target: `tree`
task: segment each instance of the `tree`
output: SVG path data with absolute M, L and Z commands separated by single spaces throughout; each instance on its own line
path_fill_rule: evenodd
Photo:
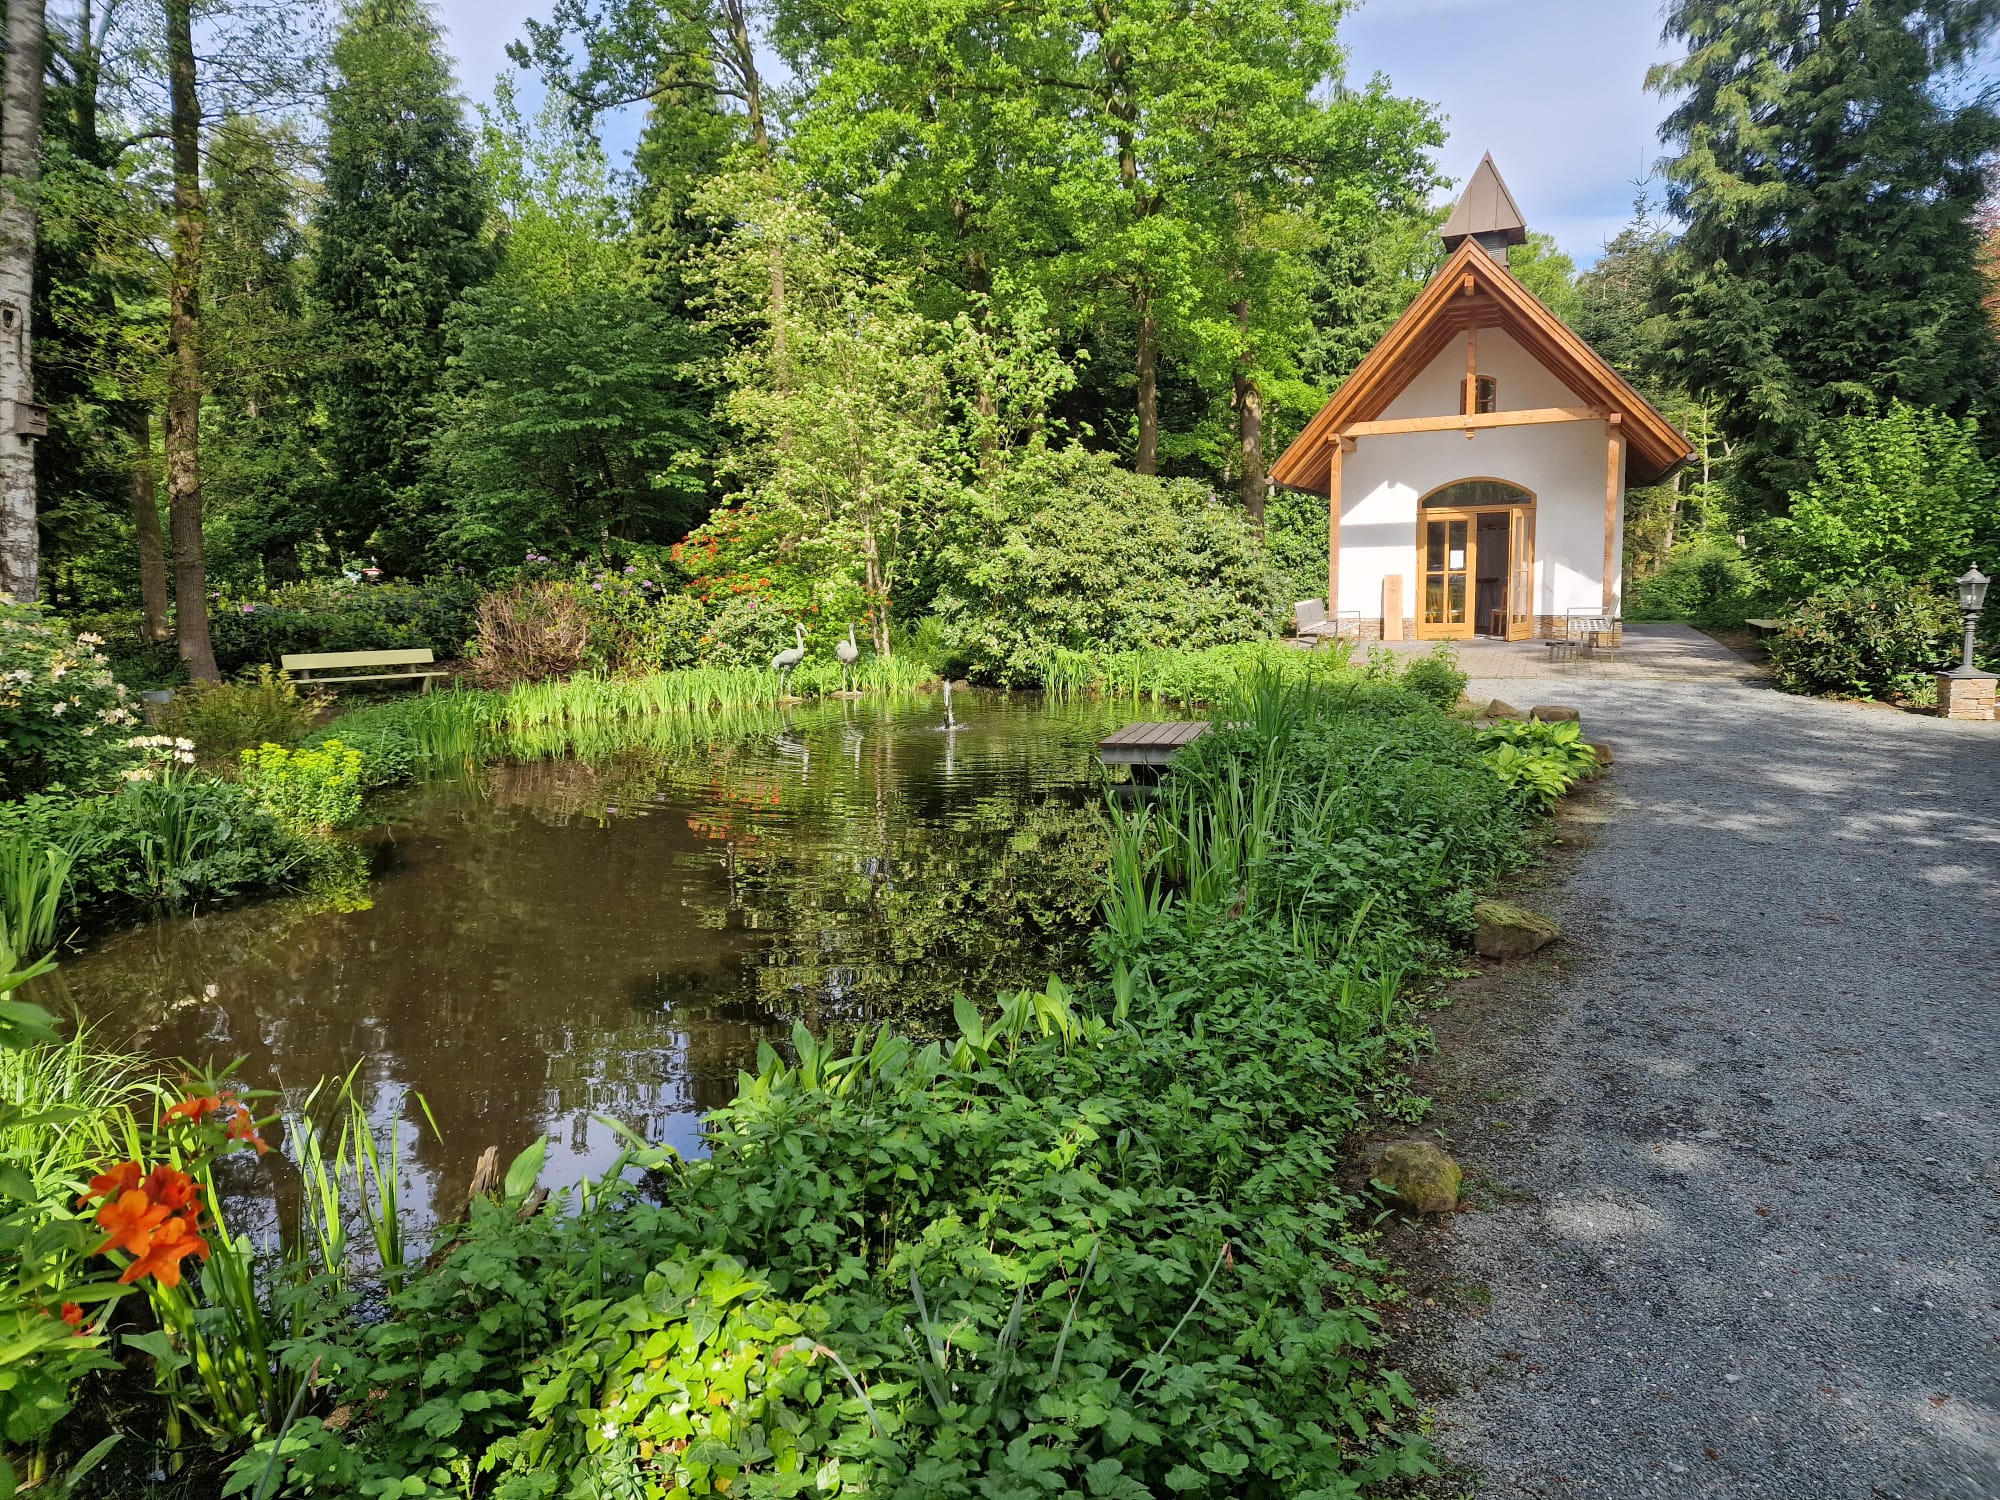
M 165 437 L 177 642 L 181 658 L 194 681 L 219 681 L 209 627 L 199 447 L 203 382 L 200 345 L 201 263 L 204 216 L 201 174 L 201 118 L 192 25 L 193 0 L 164 0 L 170 97 L 169 128 L 172 156 L 172 214 L 167 355 L 168 367 Z
M 678 303 L 678 278 L 669 278 L 665 299 L 646 261 L 652 242 L 637 238 L 612 193 L 602 147 L 551 111 L 533 134 L 523 130 L 504 89 L 482 153 L 494 200 L 507 227 L 503 260 L 490 283 L 467 294 L 452 313 L 453 357 L 432 443 L 432 472 L 450 513 L 452 553 L 487 567 L 519 563 L 523 546 L 565 557 L 597 555 L 608 541 L 676 542 L 708 514 L 711 459 L 720 442 L 702 377 L 713 362 L 711 343 Z
M 37 599 L 40 587 L 35 459 L 32 440 L 24 429 L 22 408 L 34 400 L 31 308 L 34 300 L 36 234 L 36 188 L 41 160 L 45 25 L 44 0 L 7 0 L 4 71 L 0 71 L 0 592 L 26 603 Z
M 1666 36 L 1686 46 L 1686 56 L 1653 69 L 1648 86 L 1674 102 L 1661 133 L 1674 152 L 1665 162 L 1667 208 L 1688 226 L 1669 262 L 1662 303 L 1674 316 L 1669 349 L 1674 376 L 1694 393 L 1714 400 L 1726 436 L 1738 445 L 1737 480 L 1753 508 L 1774 509 L 1804 481 L 1821 423 L 1896 399 L 1961 415 L 1989 406 L 2000 392 L 2000 345 L 1981 309 L 1973 218 L 2000 135 L 2000 120 L 1983 94 L 1955 103 L 1950 80 L 1994 32 L 2000 0 L 1767 0 L 1748 6 L 1717 0 L 1676 0 L 1667 11 Z
M 330 364 L 325 385 L 327 458 L 331 469 L 330 528 L 336 545 L 352 553 L 372 548 L 394 570 L 416 570 L 436 554 L 440 522 L 422 514 L 417 499 L 430 406 L 447 366 L 446 316 L 453 303 L 488 276 L 494 259 L 485 236 L 486 200 L 438 27 L 424 0 L 351 0 L 332 51 L 336 80 L 328 98 L 324 196 L 318 209 L 314 289 Z

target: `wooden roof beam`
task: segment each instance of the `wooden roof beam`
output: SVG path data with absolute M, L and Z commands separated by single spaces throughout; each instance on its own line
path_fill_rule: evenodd
M 1434 416 L 1360 422 L 1349 425 L 1340 434 L 1343 439 L 1416 433 L 1486 429 L 1580 421 L 1618 421 L 1618 415 L 1596 407 L 1555 407 L 1549 408 L 1509 410 L 1483 414 Z

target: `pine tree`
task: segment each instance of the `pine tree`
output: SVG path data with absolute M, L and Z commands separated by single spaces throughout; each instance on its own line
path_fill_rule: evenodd
M 2000 119 L 1983 97 L 1956 103 L 1950 96 L 1954 77 L 2000 23 L 1998 0 L 1677 0 L 1668 9 L 1666 35 L 1686 45 L 1686 58 L 1656 67 L 1648 85 L 1676 102 L 1661 131 L 1674 153 L 1666 163 L 1668 209 L 1688 227 L 1668 266 L 1664 299 L 1675 320 L 1669 350 L 1676 374 L 1694 394 L 1715 399 L 1727 437 L 1739 443 L 1736 477 L 1749 507 L 1773 510 L 1807 476 L 1820 424 L 1897 399 L 1961 415 L 1988 407 L 2000 393 L 2000 343 L 1981 311 L 1973 218 L 2000 135 Z
M 420 507 L 423 452 L 431 405 L 447 360 L 446 314 L 458 297 L 489 274 L 493 253 L 483 234 L 486 209 L 472 146 L 436 20 L 424 0 L 354 0 L 344 14 L 333 55 L 337 77 L 329 98 L 324 198 L 316 218 L 315 290 L 329 358 L 326 449 L 332 472 L 327 510 L 333 539 L 348 552 L 371 550 L 386 567 L 407 572 L 422 567 L 438 539 L 442 523 Z

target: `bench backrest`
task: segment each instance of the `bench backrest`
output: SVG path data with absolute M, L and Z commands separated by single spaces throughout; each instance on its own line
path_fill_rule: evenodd
M 1324 600 L 1314 599 L 1299 601 L 1294 606 L 1295 628 L 1301 629 L 1326 623 L 1327 617 Z
M 317 653 L 287 653 L 282 656 L 281 663 L 285 671 L 357 667 L 380 667 L 433 664 L 434 658 L 432 650 L 427 648 Z

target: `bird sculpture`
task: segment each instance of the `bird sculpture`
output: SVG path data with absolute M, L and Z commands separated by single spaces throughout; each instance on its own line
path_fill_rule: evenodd
M 792 672 L 803 660 L 806 653 L 803 625 L 795 623 L 796 647 L 776 653 L 770 665 L 781 677 L 781 691 L 788 690 L 789 680 Z
M 844 688 L 852 690 L 852 670 L 858 662 L 861 653 L 855 639 L 855 629 L 851 621 L 846 640 L 835 643 L 834 653 L 842 666 Z

